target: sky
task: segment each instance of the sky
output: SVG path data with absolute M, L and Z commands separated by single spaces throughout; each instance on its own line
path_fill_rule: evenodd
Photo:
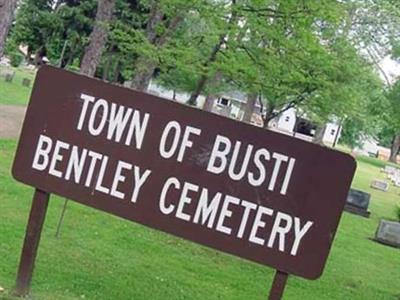
M 400 76 L 400 64 L 397 62 L 391 59 L 390 56 L 386 56 L 380 63 L 380 66 L 384 71 L 389 78 L 392 84 L 395 81 L 396 77 Z M 384 79 L 385 81 L 383 74 L 382 75 L 380 71 L 379 74 L 383 81 Z

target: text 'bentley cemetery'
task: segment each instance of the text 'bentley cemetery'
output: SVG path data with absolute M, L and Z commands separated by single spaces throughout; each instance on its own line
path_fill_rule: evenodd
M 114 86 L 82 76 L 45 66 L 39 72 L 25 121 L 13 169 L 14 176 L 19 180 L 49 193 L 54 193 L 154 228 L 248 259 L 270 266 L 285 272 L 313 279 L 321 275 L 340 217 L 355 168 L 354 160 L 350 156 L 305 142 L 221 117 L 146 94 Z

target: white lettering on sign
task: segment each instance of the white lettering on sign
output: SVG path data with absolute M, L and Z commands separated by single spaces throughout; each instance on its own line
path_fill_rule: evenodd
M 87 77 L 45 66 L 38 71 L 11 174 L 18 180 L 46 193 L 53 193 L 126 219 L 256 262 L 314 280 L 321 275 L 339 222 L 345 200 L 356 166 L 354 159 L 349 155 L 308 143 L 176 103 L 166 101 L 156 96 L 115 86 Z M 332 174 L 342 174 L 333 180 Z
M 58 140 L 54 141 L 49 137 L 42 134 L 39 138 L 32 164 L 32 168 L 39 171 L 46 171 L 50 175 L 70 181 L 72 179 L 75 184 L 81 184 L 93 191 L 95 190 L 102 193 L 107 194 L 119 199 L 126 199 L 126 194 L 121 191 L 124 184 L 128 176 L 133 180 L 133 189 L 129 200 L 136 203 L 141 189 L 151 173 L 151 170 L 143 170 L 138 166 L 119 160 L 113 170 L 112 180 L 107 187 L 104 182 L 105 173 L 110 171 L 109 156 L 90 150 L 84 148 L 80 149 L 75 145 L 72 146 L 65 142 Z M 65 166 L 65 172 L 57 168 L 57 164 Z
M 261 246 L 296 256 L 303 240 L 312 227 L 313 222 L 308 220 L 304 221 L 295 216 L 228 194 L 216 190 L 211 193 L 208 189 L 172 176 L 165 180 L 159 195 L 158 208 L 162 215 L 171 216 L 179 220 L 203 226 L 218 233 L 234 237 Z M 100 192 L 134 205 L 139 201 L 141 192 L 153 171 L 130 162 L 116 159 L 110 156 L 40 134 L 32 164 L 33 169 L 90 189 L 91 193 Z M 276 151 L 256 147 L 252 144 L 238 140 L 234 141 L 221 134 L 216 134 L 211 152 L 207 152 L 209 158 L 204 167 L 204 171 L 217 175 L 224 175 L 236 182 L 247 183 L 252 187 L 262 187 L 271 192 L 277 192 L 283 195 L 287 193 L 295 165 L 296 159 Z M 142 147 L 150 115 L 106 100 L 82 93 L 80 97 L 81 103 L 76 129 L 95 137 L 102 137 L 109 141 L 129 146 L 134 145 L 138 150 Z M 166 123 L 161 133 L 157 149 L 161 158 L 183 163 L 200 134 L 202 129 L 187 125 L 183 126 L 177 121 L 172 120 Z M 129 185 L 130 191 L 126 190 Z
M 146 170 L 141 174 L 140 168 L 138 166 L 134 166 L 134 187 L 131 199 L 131 202 L 136 202 L 141 188 L 146 181 L 148 177 L 151 173 L 151 170 Z
M 98 99 L 100 100 L 96 101 L 92 109 L 88 123 L 88 129 L 90 133 L 94 136 L 98 136 L 103 130 L 107 120 L 108 112 L 108 102 L 103 99 Z M 100 117 L 100 121 L 97 122 L 99 124 L 96 124 L 97 119 L 99 119 Z M 101 113 L 98 113 L 100 109 Z
M 80 155 L 79 156 L 79 151 L 77 146 L 74 145 L 72 148 L 71 154 L 67 169 L 66 170 L 65 178 L 66 180 L 70 180 L 73 172 L 74 176 L 74 179 L 75 183 L 79 183 L 82 175 L 83 169 L 87 155 L 88 150 L 84 149 L 82 150 Z
M 32 168 L 41 171 L 45 170 L 49 162 L 49 154 L 52 148 L 52 139 L 46 136 L 42 135 L 40 135 L 37 146 L 32 165 Z
M 271 216 L 273 215 L 273 211 L 269 208 L 264 207 L 260 206 L 261 207 L 258 207 L 257 211 L 251 231 L 249 238 L 249 241 L 260 245 L 264 245 L 265 241 L 265 240 L 257 236 L 257 233 L 260 228 L 264 228 L 266 224 L 262 219 L 262 218 L 264 214 Z
M 191 216 L 184 212 L 184 207 L 191 203 L 192 199 L 192 198 L 189 197 L 188 193 L 191 192 L 197 192 L 198 188 L 199 187 L 195 185 L 190 183 L 186 183 L 183 187 L 178 206 L 177 207 L 176 213 L 176 217 L 183 220 L 188 221 L 190 220 Z
M 255 203 L 249 202 L 245 200 L 242 200 L 241 204 L 244 208 L 244 210 L 242 218 L 239 229 L 237 235 L 238 238 L 242 238 L 245 230 L 246 229 L 246 225 L 250 214 L 251 210 L 255 210 L 257 209 L 257 205 Z
M 232 216 L 232 212 L 233 211 L 229 210 L 229 205 L 232 204 L 237 205 L 240 203 L 240 199 L 237 198 L 229 195 L 226 195 L 226 196 L 222 205 L 218 221 L 216 226 L 216 230 L 226 234 L 229 235 L 231 234 L 231 228 L 228 227 L 224 225 L 224 222 L 226 218 L 230 218 Z
M 170 121 L 166 126 L 162 134 L 159 146 L 159 152 L 162 158 L 168 159 L 174 156 L 178 149 L 179 149 L 176 161 L 182 162 L 184 157 L 185 152 L 187 148 L 191 148 L 193 146 L 193 142 L 190 138 L 190 135 L 195 135 L 199 136 L 201 134 L 201 130 L 197 128 L 190 126 L 186 126 L 183 133 L 182 140 L 180 141 L 182 129 L 179 123 L 175 121 Z M 172 137 L 172 142 L 169 146 L 167 143 L 169 137 L 170 140 Z
M 111 195 L 112 195 L 117 198 L 124 199 L 125 195 L 124 193 L 119 191 L 118 188 L 119 184 L 125 182 L 126 177 L 123 174 L 124 171 L 130 171 L 132 168 L 132 164 L 126 162 L 120 161 L 118 161 L 117 167 L 116 169 L 114 178 L 111 189 Z
M 212 228 L 218 211 L 218 209 L 222 194 L 218 192 L 217 192 L 209 203 L 208 198 L 208 191 L 207 189 L 203 189 L 201 193 L 200 197 L 194 217 L 193 222 L 195 223 L 199 223 L 199 220 L 201 225 L 204 225 L 207 221 L 207 226 L 208 228 Z M 200 220 L 201 217 L 201 222 Z
M 132 144 L 133 134 L 135 134 L 135 145 L 136 149 L 140 150 L 142 146 L 150 115 L 147 113 L 141 115 L 140 111 L 127 108 L 122 105 L 118 105 L 115 103 L 109 102 L 103 99 L 97 99 L 91 95 L 81 94 L 80 99 L 83 101 L 77 126 L 77 129 L 81 131 L 86 127 L 89 133 L 94 136 L 105 135 L 106 139 L 111 140 L 115 142 L 120 143 L 123 136 L 125 134 L 125 139 L 124 144 L 128 146 Z
M 279 236 L 279 250 L 282 251 L 285 249 L 285 237 L 292 227 L 292 220 L 291 216 L 280 212 L 278 212 L 275 220 L 269 240 L 267 246 L 271 248 L 273 247 L 275 241 L 277 236 Z M 284 225 L 282 225 L 282 220 L 284 221 Z
M 159 150 L 160 154 L 162 157 L 167 159 L 172 157 L 176 151 L 178 147 L 179 139 L 181 131 L 181 128 L 178 122 L 174 121 L 170 121 L 166 126 L 161 137 Z M 170 146 L 168 148 L 167 144 L 167 140 L 171 135 L 172 133 L 172 142 Z
M 226 172 L 230 179 L 237 181 L 246 180 L 251 185 L 255 187 L 260 186 L 264 184 L 269 191 L 274 191 L 280 185 L 280 194 L 285 195 L 287 191 L 295 163 L 295 158 L 290 158 L 283 154 L 275 152 L 271 154 L 268 150 L 263 148 L 255 149 L 253 145 L 249 144 L 245 147 L 244 158 L 240 164 L 238 158 L 240 152 L 243 147 L 242 142 L 236 141 L 233 147 L 229 138 L 217 134 L 213 147 L 207 169 L 210 173 L 219 174 Z M 257 168 L 259 174 L 249 171 L 251 164 Z M 286 172 L 281 181 L 277 184 L 280 172 Z M 269 177 L 267 177 L 268 171 L 266 164 L 267 161 L 272 163 L 270 165 Z M 231 154 L 231 159 L 227 159 Z
M 162 189 L 160 196 L 159 206 L 160 210 L 163 214 L 168 215 L 174 211 L 175 207 L 171 202 L 168 206 L 166 203 L 166 197 L 167 193 L 171 187 L 173 185 L 175 189 L 179 189 L 180 188 L 180 184 L 179 180 L 173 177 L 170 177 L 165 183 Z
M 219 191 L 210 199 L 208 189 L 188 182 L 180 182 L 176 177 L 171 177 L 166 180 L 159 197 L 159 207 L 162 214 L 167 215 L 174 215 L 176 218 L 210 228 L 227 235 L 231 235 L 241 239 L 245 239 L 254 244 L 276 249 L 281 252 L 286 252 L 293 256 L 296 256 L 302 240 L 309 231 L 313 224 L 313 221 L 307 221 L 301 228 L 300 218 L 253 203 L 247 201 L 230 195 L 223 196 Z M 242 219 L 238 226 L 233 228 L 228 225 L 229 219 L 234 217 Z M 180 193 L 178 197 L 171 197 L 170 190 Z M 290 235 L 294 236 L 294 241 L 288 242 Z M 189 211 L 194 212 L 192 216 Z M 268 229 L 267 224 L 271 224 Z

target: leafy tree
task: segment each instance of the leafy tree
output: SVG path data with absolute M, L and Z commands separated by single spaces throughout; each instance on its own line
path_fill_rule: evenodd
M 108 42 L 103 57 L 100 68 L 102 78 L 109 81 L 122 83 L 126 80 L 132 78 L 134 73 L 134 67 L 143 44 L 143 38 L 141 32 L 146 25 L 148 13 L 148 8 L 146 4 L 138 1 L 131 1 L 119 0 L 116 2 L 115 17 L 111 25 Z
M 89 36 L 93 29 L 93 21 L 96 14 L 97 0 L 87 0 L 85 1 L 59 1 L 58 4 L 53 11 L 60 23 L 56 30 L 53 33 L 51 40 L 47 43 L 48 57 L 52 62 L 62 68 L 73 65 L 78 66 L 80 65 L 80 58 L 83 57 L 84 51 L 89 39 Z
M 38 0 L 25 0 L 21 5 L 18 11 L 15 25 L 12 32 L 12 38 L 17 45 L 23 44 L 28 46 L 28 60 L 32 54 L 35 54 L 35 62 L 40 64 L 42 57 L 46 56 L 47 52 L 46 45 L 51 38 L 54 30 L 59 24 L 58 20 L 52 13 L 52 1 Z
M 14 17 L 14 12 L 17 4 L 17 0 L 0 0 L 0 58 L 2 57 L 4 53 L 5 47 L 6 38 L 7 38 L 10 27 Z
M 103 49 L 106 43 L 108 35 L 108 29 L 114 10 L 115 4 L 115 0 L 99 0 L 97 10 L 96 17 L 96 21 L 92 32 L 89 37 L 89 43 L 85 49 L 85 53 L 82 59 L 81 66 L 81 73 L 85 74 L 92 77 L 94 76 L 96 69 L 100 61 Z
M 138 58 L 135 64 L 134 71 L 134 75 L 131 87 L 141 90 L 145 90 L 156 69 L 161 67 L 171 54 L 171 49 L 179 48 L 179 44 L 174 44 L 175 39 L 181 25 L 188 16 L 195 15 L 202 12 L 203 8 L 209 7 L 208 3 L 201 1 L 189 0 L 168 0 L 154 1 L 149 1 L 149 13 L 145 28 L 139 32 L 140 35 L 141 45 L 137 50 Z
M 389 161 L 396 163 L 396 157 L 399 152 L 400 148 L 400 87 L 400 81 L 398 80 L 390 89 L 387 94 L 388 104 L 382 116 L 386 123 L 385 129 L 386 137 L 388 133 L 392 136 L 391 145 L 391 151 Z
M 85 73 L 97 76 L 109 81 L 121 83 L 132 78 L 132 87 L 145 91 L 152 76 L 166 87 L 191 94 L 190 102 L 194 104 L 200 94 L 207 95 L 204 109 L 210 110 L 214 100 L 225 91 L 239 90 L 247 94 L 244 120 L 249 122 L 257 101 L 265 108 L 264 123 L 266 128 L 269 121 L 293 106 L 313 121 L 321 124 L 328 120 L 341 120 L 346 126 L 344 135 L 349 143 L 356 143 L 363 132 L 382 137 L 379 131 L 394 134 L 397 125 L 388 120 L 399 118 L 386 112 L 393 105 L 394 89 L 387 95 L 372 69 L 379 71 L 379 61 L 386 55 L 400 53 L 399 32 L 399 4 L 393 0 L 306 1 L 284 0 L 257 1 L 253 0 L 200 1 L 188 0 L 101 0 L 97 11 L 97 0 L 23 0 L 17 15 L 16 22 L 12 29 L 10 48 L 20 44 L 28 45 L 29 55 L 35 52 L 38 63 L 45 54 L 53 64 L 63 67 L 81 66 Z M 103 4 L 109 4 L 108 10 Z
M 16 23 L 12 30 L 11 38 L 17 45 L 22 44 L 28 46 L 28 59 L 30 59 L 32 53 L 35 54 L 35 62 L 40 63 L 43 56 L 47 56 L 53 64 L 56 64 L 62 67 L 72 63 L 81 56 L 87 37 L 91 32 L 93 20 L 96 13 L 96 0 L 90 0 L 83 1 L 75 0 L 61 0 L 57 1 L 35 0 L 23 0 L 17 14 Z
M 192 93 L 191 102 L 195 101 L 200 92 L 211 94 L 222 90 L 227 86 L 248 92 L 250 103 L 246 115 L 249 120 L 257 99 L 262 99 L 267 108 L 266 123 L 284 110 L 310 101 L 310 105 L 302 105 L 309 110 L 324 106 L 321 110 L 327 111 L 329 101 L 324 96 L 331 92 L 331 96 L 351 80 L 343 71 L 355 77 L 353 69 L 347 68 L 342 56 L 337 53 L 340 49 L 337 41 L 328 40 L 327 23 L 337 24 L 339 17 L 331 12 L 340 9 L 326 3 L 304 6 L 297 2 L 271 1 L 274 5 L 239 1 L 231 4 L 225 12 L 228 17 L 218 23 L 218 16 L 207 21 L 206 31 L 213 33 L 202 39 L 202 45 L 186 42 L 184 51 L 180 52 L 173 67 L 174 72 L 168 71 L 168 75 L 187 74 L 185 78 L 197 79 L 196 87 Z M 346 102 L 346 97 L 341 101 L 333 101 L 338 107 Z M 214 78 L 219 78 L 217 85 Z M 334 108 L 324 115 L 333 112 Z M 201 30 L 197 34 L 204 35 Z M 241 22 L 235 22 L 235 18 Z
M 353 48 L 348 47 L 344 50 L 345 43 L 335 35 L 343 13 L 341 7 L 336 3 L 324 1 L 317 3 L 308 3 L 304 5 L 298 2 L 276 1 L 276 6 L 271 7 L 248 5 L 243 8 L 247 15 L 248 25 L 250 29 L 249 34 L 241 41 L 237 41 L 230 49 L 238 48 L 240 51 L 223 56 L 221 65 L 231 67 L 224 72 L 241 88 L 248 91 L 250 96 L 259 93 L 267 112 L 264 118 L 266 127 L 270 120 L 291 107 L 299 107 L 311 117 L 318 117 L 325 120 L 331 116 L 334 112 L 339 113 L 355 99 L 349 97 L 350 82 L 360 73 L 360 63 L 355 63 L 358 57 Z M 256 97 L 249 97 L 251 104 L 249 109 L 252 113 Z M 269 16 L 269 22 L 262 21 Z M 258 18 L 252 17 L 255 13 Z M 238 69 L 231 68 L 232 65 Z

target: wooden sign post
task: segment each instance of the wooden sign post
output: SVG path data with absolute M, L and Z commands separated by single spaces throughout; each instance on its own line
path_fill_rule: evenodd
M 16 179 L 36 188 L 17 280 L 17 292 L 24 295 L 28 290 L 49 196 L 52 193 L 194 242 L 277 269 L 269 299 L 280 299 L 289 274 L 315 280 L 322 274 L 339 221 L 355 169 L 355 161 L 351 156 L 290 137 L 245 124 L 143 93 L 115 86 L 80 75 L 46 66 L 39 69 L 25 119 L 12 171 Z
M 36 188 L 33 198 L 31 210 L 28 222 L 23 246 L 21 256 L 17 277 L 15 292 L 18 296 L 25 296 L 29 291 L 36 258 L 42 230 L 46 214 L 49 201 L 49 194 Z
M 279 300 L 282 298 L 285 287 L 287 282 L 288 276 L 288 274 L 277 270 L 274 277 L 268 300 Z

